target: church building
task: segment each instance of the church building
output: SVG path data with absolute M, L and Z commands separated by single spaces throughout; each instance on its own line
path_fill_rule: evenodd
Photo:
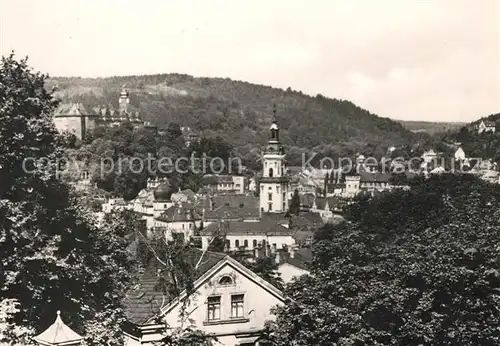
M 288 209 L 288 180 L 286 176 L 285 161 L 286 154 L 284 153 L 284 149 L 279 140 L 279 129 L 276 118 L 276 109 L 273 110 L 274 115 L 270 130 L 270 137 L 263 156 L 263 173 L 260 182 L 260 208 L 261 212 L 278 213 L 285 213 Z

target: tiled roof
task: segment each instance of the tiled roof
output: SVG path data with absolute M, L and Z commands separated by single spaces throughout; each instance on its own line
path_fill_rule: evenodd
M 300 200 L 300 206 L 305 207 L 312 207 L 315 198 L 314 194 L 305 194 L 299 196 Z
M 283 254 L 280 258 L 280 264 L 288 263 L 294 266 L 305 270 L 309 270 L 310 263 L 312 259 L 312 250 L 309 248 L 301 248 L 293 250 L 293 257 L 290 256 L 290 252 Z
M 330 209 L 337 207 L 340 202 L 339 198 L 335 197 L 326 197 L 328 198 L 322 197 L 316 197 L 315 201 L 317 209 L 324 210 L 325 208 L 326 203 L 328 200 L 328 205 Z
M 224 233 L 229 235 L 242 234 L 271 235 L 291 235 L 293 232 L 289 229 L 276 222 L 264 220 L 254 222 L 232 221 L 226 221 L 213 223 L 200 231 L 200 235 L 209 235 L 217 233 L 220 229 Z
M 88 109 L 81 103 L 64 103 L 59 105 L 55 111 L 55 117 L 76 116 L 82 116 L 95 115 L 95 112 L 92 111 Z
M 153 258 L 139 280 L 138 284 L 128 291 L 124 301 L 125 313 L 129 322 L 140 325 L 145 323 L 149 319 L 159 312 L 160 308 L 167 305 L 173 297 L 166 296 L 164 301 L 164 296 L 157 286 L 159 279 L 157 274 L 158 270 L 165 269 L 157 260 Z M 225 254 L 210 252 L 206 252 L 203 256 L 202 262 L 192 279 L 194 281 L 201 277 L 205 273 L 226 257 Z M 202 253 L 201 250 L 192 248 L 185 254 L 186 262 L 194 268 Z M 165 272 L 165 279 L 170 280 Z
M 299 227 L 318 226 L 323 224 L 323 221 L 321 217 L 318 213 L 308 212 L 304 212 L 297 215 L 292 215 L 290 223 L 291 228 Z
M 229 184 L 233 182 L 233 179 L 231 175 L 205 175 L 204 178 L 212 178 L 214 179 L 213 182 L 218 184 L 225 183 L 229 183 Z
M 157 218 L 159 221 L 170 222 L 175 222 L 190 221 L 198 220 L 202 219 L 194 209 L 193 205 L 186 203 L 182 203 L 178 205 L 174 205 L 169 208 L 164 212 Z
M 239 194 L 239 195 L 231 194 L 233 195 L 220 195 L 205 199 L 203 202 L 203 206 L 206 210 L 205 219 L 210 220 L 217 220 L 222 218 L 229 219 L 257 218 L 260 216 L 259 205 L 259 200 L 257 197 Z M 211 210 L 210 199 L 212 200 L 213 211 Z

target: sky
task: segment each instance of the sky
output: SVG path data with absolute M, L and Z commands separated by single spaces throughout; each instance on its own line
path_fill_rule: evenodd
M 67 76 L 100 77 L 118 75 L 169 73 L 184 73 L 201 77 L 223 77 L 282 88 L 290 87 L 308 94 L 346 99 L 380 116 L 406 120 L 435 121 L 470 121 L 500 111 L 500 1 L 494 0 L 385 0 L 254 0 L 250 1 L 234 0 L 141 0 L 0 0 L 0 54 L 5 55 L 14 50 L 18 57 L 28 56 L 32 67 L 51 76 Z

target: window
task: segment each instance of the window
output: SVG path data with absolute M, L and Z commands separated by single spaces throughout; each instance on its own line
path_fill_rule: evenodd
M 268 203 L 268 211 L 272 211 L 272 203 Z
M 239 248 L 239 240 L 235 240 L 235 247 L 238 248 Z
M 272 188 L 273 187 L 269 186 L 268 190 L 272 190 Z
M 272 244 L 274 250 L 278 249 L 277 248 L 277 244 L 275 243 Z
M 243 313 L 244 303 L 244 297 L 243 293 L 238 295 L 232 295 L 231 298 L 231 318 L 240 318 L 244 317 Z
M 209 321 L 220 320 L 220 305 L 221 297 L 219 296 L 211 296 L 213 297 L 208 297 L 207 302 L 208 310 L 207 308 L 208 312 L 207 320 Z
M 279 193 L 279 186 L 276 186 L 276 192 Z
M 219 281 L 219 284 L 222 285 L 232 285 L 233 283 L 233 279 L 229 276 L 225 275 L 227 276 L 223 276 Z
M 269 193 L 268 196 L 268 200 L 271 201 L 272 201 L 272 193 Z
M 257 241 L 255 238 L 253 241 L 253 247 L 256 248 L 257 246 Z
M 269 168 L 269 177 L 273 177 L 273 168 Z
M 284 201 L 283 204 L 283 209 L 282 207 L 283 211 L 285 211 L 286 207 L 286 203 Z
M 228 239 L 226 239 L 225 243 L 226 249 L 230 249 L 231 244 L 230 246 L 230 240 Z
M 244 241 L 244 247 L 247 248 L 248 248 L 248 241 L 246 238 Z

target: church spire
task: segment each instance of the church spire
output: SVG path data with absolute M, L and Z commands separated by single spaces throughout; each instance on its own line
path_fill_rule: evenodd
M 273 118 L 272 123 L 270 129 L 270 138 L 269 143 L 279 143 L 279 129 L 276 118 L 276 104 L 274 104 L 273 109 Z

